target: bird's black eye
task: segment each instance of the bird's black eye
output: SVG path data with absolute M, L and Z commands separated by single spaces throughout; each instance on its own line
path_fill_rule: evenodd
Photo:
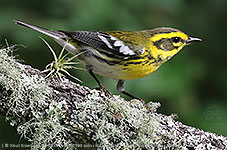
M 180 42 L 181 38 L 180 40 L 180 37 L 173 37 L 172 40 L 175 44 L 176 43 Z

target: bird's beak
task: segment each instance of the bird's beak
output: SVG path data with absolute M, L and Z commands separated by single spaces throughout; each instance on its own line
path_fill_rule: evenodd
M 199 42 L 203 40 L 199 38 L 189 37 L 187 41 L 186 39 L 186 43 L 189 44 L 193 42 Z

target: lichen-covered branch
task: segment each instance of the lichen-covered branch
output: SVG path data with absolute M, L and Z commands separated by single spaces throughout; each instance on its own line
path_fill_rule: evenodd
M 160 103 L 148 103 L 149 108 L 148 110 L 140 100 L 135 100 L 127 101 L 119 96 L 115 96 L 108 97 L 103 93 L 97 90 L 92 90 L 88 88 L 72 82 L 64 78 L 60 80 L 53 76 L 46 79 L 44 74 L 38 70 L 26 65 L 21 64 L 15 60 L 13 56 L 9 56 L 10 48 L 0 49 L 0 114 L 5 116 L 12 126 L 16 127 L 19 134 L 30 141 L 32 145 L 31 149 L 50 149 L 56 147 L 66 149 L 82 149 L 86 147 L 88 149 L 190 149 L 227 149 L 227 138 L 213 133 L 205 132 L 196 128 L 184 125 L 179 122 L 174 120 L 173 116 L 167 116 L 156 113 L 156 109 L 159 107 Z

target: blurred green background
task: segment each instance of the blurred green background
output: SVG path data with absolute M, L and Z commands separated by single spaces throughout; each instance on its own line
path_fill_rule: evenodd
M 79 30 L 96 30 L 100 31 L 117 30 L 141 30 L 164 26 L 177 28 L 185 32 L 194 37 L 199 37 L 203 39 L 203 42 L 190 45 L 185 48 L 177 55 L 164 65 L 156 72 L 144 78 L 127 81 L 125 86 L 128 91 L 141 98 L 147 101 L 154 101 L 161 102 L 162 106 L 158 111 L 168 115 L 175 113 L 179 115 L 178 119 L 184 123 L 208 131 L 227 136 L 227 52 L 227 28 L 227 0 L 221 0 L 137 0 L 47 0 L 43 1 L 27 0 L 13 0 L 3 1 L 0 1 L 0 42 L 2 47 L 5 46 L 5 38 L 11 44 L 24 44 L 27 48 L 19 47 L 15 53 L 18 59 L 24 60 L 24 64 L 29 64 L 34 67 L 43 70 L 47 64 L 53 60 L 52 56 L 46 45 L 42 42 L 39 36 L 45 38 L 52 45 L 58 54 L 61 49 L 54 41 L 47 37 L 31 30 L 15 25 L 13 20 L 16 19 L 20 20 L 55 30 L 59 29 L 72 31 Z M 0 116 L 0 144 L 5 143 L 24 143 L 27 141 L 20 138 L 16 133 L 16 129 L 12 127 L 6 122 L 4 117 Z M 97 87 L 95 81 L 84 71 L 77 70 L 70 73 L 84 81 L 83 85 L 93 88 Z M 98 76 L 101 80 L 110 91 L 115 94 L 119 94 L 115 89 L 116 81 Z

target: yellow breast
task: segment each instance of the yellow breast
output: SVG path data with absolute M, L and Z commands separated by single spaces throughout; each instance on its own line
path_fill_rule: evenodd
M 152 64 L 150 65 L 131 65 L 126 68 L 126 67 L 123 68 L 121 72 L 121 79 L 127 80 L 131 79 L 135 79 L 144 77 L 152 73 L 158 69 L 160 67 L 156 64 Z

